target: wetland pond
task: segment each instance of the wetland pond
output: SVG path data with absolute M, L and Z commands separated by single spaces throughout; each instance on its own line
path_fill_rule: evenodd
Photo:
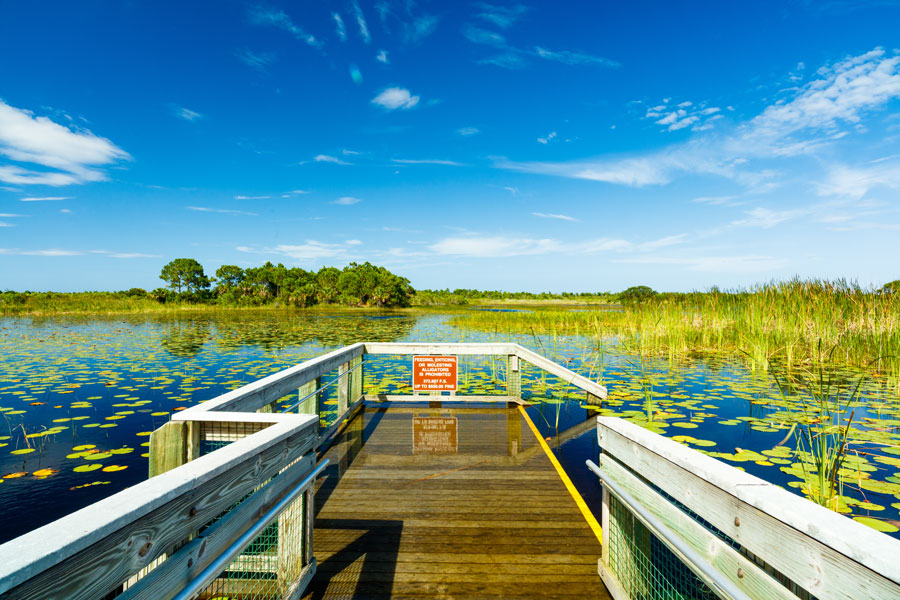
M 178 411 L 338 347 L 360 341 L 484 342 L 509 341 L 519 343 L 609 388 L 609 399 L 600 407 L 586 404 L 584 393 L 532 368 L 523 370 L 523 398 L 533 403 L 528 411 L 591 508 L 599 513 L 599 484 L 583 465 L 586 459 L 596 460 L 598 449 L 591 415 L 619 415 L 801 495 L 810 491 L 812 458 L 799 433 L 824 421 L 849 426 L 834 504 L 841 513 L 900 538 L 900 405 L 896 384 L 871 374 L 849 370 L 830 371 L 827 390 L 813 389 L 786 373 L 748 368 L 738 356 L 695 356 L 667 359 L 637 356 L 616 340 L 569 336 L 508 335 L 461 329 L 448 324 L 449 315 L 434 313 L 319 313 L 249 311 L 167 316 L 0 318 L 0 483 L 0 542 L 5 542 L 147 478 L 149 434 Z M 504 365 L 500 359 L 460 357 L 460 394 L 505 394 Z M 410 358 L 378 356 L 364 367 L 367 393 L 410 393 Z M 809 407 L 821 393 L 848 406 L 839 414 L 811 413 Z M 335 401 L 324 398 L 325 411 Z

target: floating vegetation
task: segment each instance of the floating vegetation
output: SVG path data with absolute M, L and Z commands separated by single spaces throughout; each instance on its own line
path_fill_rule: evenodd
M 453 316 L 434 314 L 374 320 L 357 316 L 261 311 L 170 317 L 153 316 L 0 319 L 0 474 L 0 497 L 8 539 L 147 478 L 148 435 L 179 411 L 337 347 L 362 340 L 471 341 L 514 341 L 609 387 L 609 399 L 597 404 L 563 381 L 522 363 L 522 396 L 537 405 L 530 410 L 543 435 L 552 439 L 594 414 L 618 416 L 805 496 L 825 489 L 811 480 L 814 448 L 808 441 L 798 446 L 799 429 L 819 426 L 810 389 L 786 373 L 813 367 L 815 354 L 794 343 L 790 362 L 780 342 L 759 353 L 766 363 L 712 343 L 712 338 L 739 341 L 722 327 L 714 334 L 690 334 L 708 342 L 677 351 L 676 337 L 662 339 L 662 330 L 645 334 L 639 328 L 626 345 L 622 340 L 629 330 L 605 324 L 626 313 L 597 317 L 595 310 L 576 313 L 535 308 L 531 313 L 478 313 L 476 317 L 494 325 L 486 330 L 448 325 Z M 855 397 L 843 401 L 848 412 L 834 418 L 846 435 L 844 457 L 835 474 L 832 508 L 893 535 L 900 524 L 900 398 L 889 362 L 873 363 L 871 369 L 853 365 L 841 347 L 824 363 L 835 384 L 861 383 Z M 459 359 L 459 394 L 506 396 L 506 360 L 462 355 Z M 369 356 L 363 370 L 368 393 L 411 394 L 410 360 L 407 356 Z M 570 452 L 575 478 L 592 450 L 568 442 L 559 448 L 563 464 Z M 59 506 L 32 508 L 26 499 L 31 485 L 42 494 L 60 494 Z M 337 417 L 333 385 L 322 399 L 321 423 L 327 424 Z M 567 325 L 551 329 L 555 313 L 566 314 Z M 514 319 L 532 319 L 527 329 L 513 327 Z M 882 339 L 887 349 L 895 338 L 891 332 Z M 42 479 L 36 474 L 47 469 L 55 471 Z M 783 380 L 783 395 L 773 373 Z M 641 321 L 649 328 L 650 312 Z M 597 486 L 587 476 L 584 485 Z

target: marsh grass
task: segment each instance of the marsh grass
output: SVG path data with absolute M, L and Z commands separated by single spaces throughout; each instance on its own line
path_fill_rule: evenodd
M 900 372 L 900 294 L 879 293 L 843 280 L 833 281 L 793 279 L 759 286 L 748 291 L 731 293 L 717 291 L 685 294 L 667 294 L 616 309 L 605 307 L 587 311 L 558 310 L 550 309 L 511 313 L 472 313 L 457 315 L 450 320 L 452 324 L 473 329 L 551 335 L 581 335 L 596 338 L 615 336 L 641 354 L 675 357 L 696 353 L 740 353 L 754 367 L 765 371 L 772 360 L 788 365 L 811 364 L 824 360 L 822 348 L 830 348 L 827 358 L 831 363 L 859 367 L 870 364 L 872 370 L 891 376 L 895 382 Z

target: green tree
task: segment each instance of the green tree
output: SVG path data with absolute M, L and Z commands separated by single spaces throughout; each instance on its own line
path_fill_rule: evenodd
M 900 293 L 900 280 L 897 280 L 887 283 L 881 288 L 880 292 L 885 294 L 896 293 Z
M 625 290 L 618 295 L 619 301 L 628 304 L 635 303 L 639 303 L 649 299 L 657 295 L 658 293 L 648 286 L 633 286 Z
M 199 262 L 191 258 L 178 258 L 170 262 L 163 267 L 159 278 L 166 282 L 173 291 L 180 295 L 185 294 L 198 295 L 210 287 L 210 282 Z

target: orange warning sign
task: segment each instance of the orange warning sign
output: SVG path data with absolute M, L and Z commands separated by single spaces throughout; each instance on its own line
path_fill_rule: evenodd
M 413 391 L 455 391 L 457 387 L 457 356 L 413 356 Z

